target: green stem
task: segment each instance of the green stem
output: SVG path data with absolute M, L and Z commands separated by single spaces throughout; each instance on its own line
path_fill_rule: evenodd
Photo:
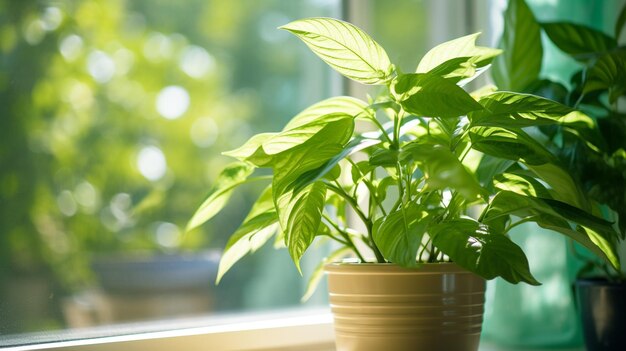
M 331 237 L 336 240 L 351 248 L 362 262 L 367 262 L 363 257 L 359 250 L 357 248 L 353 241 L 350 237 L 348 233 L 340 228 L 334 221 L 325 214 L 323 214 L 324 219 L 326 219 L 333 228 L 343 237 L 345 241 L 339 239 L 332 236 Z
M 427 242 L 423 245 L 421 250 L 418 256 L 418 260 L 419 262 L 423 262 L 423 260 L 422 258 L 425 251 L 427 251 L 428 246 L 432 240 L 432 239 L 429 235 Z M 430 255 L 430 250 L 429 252 L 429 257 Z
M 538 217 L 536 216 L 529 216 L 531 217 L 527 217 L 520 220 L 518 222 L 512 223 L 504 229 L 504 233 L 506 233 L 508 232 L 515 227 L 521 224 L 535 220 Z
M 384 216 L 388 215 L 387 214 L 384 208 L 378 198 L 373 183 L 366 177 L 362 173 L 358 168 L 356 164 L 350 158 L 346 158 L 346 159 L 352 166 L 354 168 L 359 172 L 360 178 L 369 190 L 370 194 L 374 196 L 375 203 L 377 204 L 381 211 Z M 355 187 L 356 189 L 356 185 L 355 183 Z
M 403 216 L 403 221 L 405 232 L 406 233 L 408 233 L 408 225 L 405 211 L 406 205 L 405 193 L 404 191 L 403 182 L 402 178 L 403 178 L 402 168 L 400 164 L 398 162 L 396 165 L 396 170 L 398 173 L 398 180 L 399 196 L 401 200 L 402 198 L 402 205 L 401 209 Z
M 346 200 L 354 210 L 361 220 L 365 225 L 368 233 L 368 237 L 372 245 L 370 246 L 375 254 L 376 258 L 379 263 L 384 263 L 385 260 L 380 251 L 376 245 L 373 239 L 373 235 L 372 230 L 373 224 L 370 218 L 369 218 L 363 213 L 355 199 L 348 194 L 340 187 L 331 184 L 327 184 L 328 189 L 329 189 Z
M 389 137 L 385 129 L 376 118 L 375 116 L 371 116 L 373 117 L 366 119 L 371 121 L 378 127 L 376 128 L 380 129 L 381 133 L 387 141 L 391 144 L 393 144 L 393 142 Z

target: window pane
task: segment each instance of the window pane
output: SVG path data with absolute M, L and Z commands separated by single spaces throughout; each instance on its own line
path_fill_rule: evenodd
M 340 91 L 323 63 L 311 54 L 301 42 L 275 27 L 304 16 L 337 16 L 338 0 L 293 1 L 259 0 L 226 1 L 214 0 L 163 1 L 145 0 L 44 0 L 22 1 L 0 0 L 0 102 L 2 109 L 0 140 L 0 345 L 3 335 L 160 318 L 299 305 L 306 283 L 291 264 L 287 252 L 273 250 L 271 243 L 233 268 L 216 288 L 213 283 L 220 252 L 264 184 L 250 184 L 234 194 L 232 203 L 209 224 L 186 234 L 183 228 L 229 159 L 220 153 L 240 146 L 253 132 L 278 130 L 291 116 L 310 104 Z M 304 258 L 305 277 L 314 267 L 323 250 Z M 309 304 L 324 302 L 324 294 L 314 295 Z

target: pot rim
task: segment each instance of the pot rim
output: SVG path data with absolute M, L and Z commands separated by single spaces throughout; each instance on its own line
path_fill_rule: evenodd
M 331 262 L 324 265 L 324 271 L 328 273 L 339 274 L 343 273 L 350 274 L 410 274 L 435 273 L 475 274 L 452 262 L 419 263 L 416 267 L 408 268 L 392 263 L 351 262 Z
M 626 281 L 614 282 L 609 281 L 604 277 L 588 277 L 584 278 L 576 278 L 575 285 L 579 287 L 612 287 L 626 289 Z

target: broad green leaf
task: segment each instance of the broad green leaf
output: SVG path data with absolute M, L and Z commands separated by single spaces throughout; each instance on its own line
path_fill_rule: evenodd
M 477 101 L 486 96 L 494 93 L 499 90 L 498 89 L 495 85 L 489 84 L 484 86 L 483 86 L 474 91 L 473 91 L 469 94 Z
M 250 162 L 259 167 L 267 166 L 271 161 L 271 157 L 263 152 L 261 147 L 263 143 L 277 134 L 278 133 L 263 133 L 252 136 L 246 143 L 240 147 L 231 151 L 223 152 L 224 155 L 236 158 L 242 161 Z
M 433 244 L 452 259 L 457 264 L 487 279 L 492 279 L 496 277 L 501 277 L 511 283 L 516 284 L 520 282 L 525 282 L 532 285 L 541 285 L 530 272 L 528 261 L 522 249 L 501 233 L 494 232 L 490 227 L 470 219 L 459 219 L 440 223 L 430 227 L 429 232 L 433 239 Z
M 480 104 L 473 99 L 470 95 L 452 81 L 436 75 L 416 73 L 412 74 L 401 75 L 394 79 L 392 86 L 392 92 L 397 100 L 407 112 L 420 116 L 437 117 L 457 117 L 465 115 L 471 111 L 479 110 L 483 108 Z
M 610 245 L 598 246 L 596 242 L 603 244 L 613 242 L 617 236 L 610 223 L 575 207 L 556 200 L 536 198 L 522 195 L 507 191 L 500 191 L 491 201 L 484 216 L 483 222 L 490 225 L 494 220 L 499 222 L 503 215 L 513 215 L 523 218 L 531 217 L 539 225 L 544 228 L 559 232 L 573 239 L 611 264 L 619 261 L 615 248 Z M 572 229 L 569 222 L 576 223 L 582 227 L 577 230 Z M 592 240 L 591 236 L 596 236 Z
M 564 131 L 574 135 L 590 149 L 599 154 L 605 147 L 605 141 L 599 131 L 596 124 L 592 118 L 579 111 L 575 111 L 561 118 L 561 123 Z
M 583 93 L 588 93 L 599 90 L 605 90 L 609 91 L 609 103 L 614 104 L 619 97 L 626 94 L 626 49 L 620 49 L 598 57 L 594 64 L 588 69 L 586 78 L 583 89 Z
M 526 175 L 510 173 L 505 173 L 494 176 L 494 182 L 495 188 L 500 190 L 509 191 L 522 195 L 541 198 L 551 198 L 549 191 L 545 187 L 545 186 L 535 179 Z
M 458 38 L 438 45 L 427 52 L 420 61 L 415 73 L 425 73 L 447 61 L 457 58 L 461 58 L 472 59 L 473 63 L 476 67 L 482 67 L 487 65 L 498 55 L 502 52 L 502 50 L 487 47 L 475 46 L 476 40 L 481 33 L 476 33 Z
M 484 191 L 479 184 L 473 174 L 468 171 L 454 154 L 448 149 L 439 145 L 434 146 L 421 144 L 413 142 L 402 147 L 401 158 L 404 159 L 412 157 L 424 173 L 427 186 L 430 190 L 445 189 L 453 189 L 459 193 L 468 200 L 472 201 L 483 195 Z
M 480 184 L 482 184 L 487 187 L 491 184 L 494 177 L 498 174 L 503 173 L 509 170 L 511 166 L 517 163 L 514 161 L 481 153 L 483 155 L 480 159 L 478 167 L 475 172 L 477 178 Z
M 600 248 L 601 251 L 606 254 L 606 256 L 611 264 L 617 271 L 621 271 L 620 258 L 616 250 L 616 239 L 611 238 L 607 238 L 607 235 L 591 228 L 581 225 L 579 229 L 580 230 L 584 231 L 593 243 Z
M 621 10 L 616 22 L 614 30 L 614 37 L 617 40 L 621 39 L 620 38 L 626 23 L 626 5 L 624 5 Z
M 339 162 L 348 156 L 367 148 L 380 143 L 380 140 L 356 138 L 348 143 L 341 152 L 329 160 L 321 166 L 317 168 L 302 174 L 298 178 L 292 185 L 296 191 L 318 180 L 337 167 Z M 336 178 L 338 178 L 338 174 Z
M 324 275 L 324 267 L 327 263 L 331 263 L 336 261 L 347 256 L 351 253 L 351 249 L 347 247 L 343 247 L 337 250 L 336 250 L 322 260 L 315 269 L 309 279 L 305 293 L 301 299 L 301 302 L 306 302 L 312 296 Z
M 494 57 L 500 54 L 502 50 L 485 47 L 476 46 L 475 42 L 480 33 L 476 33 L 443 43 L 430 50 L 421 60 L 416 70 L 416 73 L 430 73 L 454 80 L 455 83 L 465 79 L 474 77 L 483 72 L 488 65 Z
M 427 73 L 432 75 L 436 75 L 454 82 L 458 85 L 464 86 L 458 83 L 460 81 L 474 76 L 478 72 L 474 62 L 475 58 L 469 57 L 456 57 L 444 62 L 427 72 L 417 72 L 420 73 Z
M 516 161 L 520 161 L 528 165 L 541 165 L 553 161 L 554 157 L 546 148 L 521 130 L 513 130 L 491 127 L 471 128 L 469 135 L 472 143 L 472 148 L 491 156 Z
M 220 281 L 224 274 L 238 261 L 244 256 L 249 253 L 253 253 L 264 244 L 274 235 L 277 229 L 278 216 L 274 208 L 271 186 L 269 186 L 259 197 L 246 217 L 243 222 L 233 235 L 229 238 L 221 258 L 217 274 L 216 285 Z
M 339 96 L 337 97 L 332 97 L 312 105 L 301 112 L 291 119 L 283 129 L 284 130 L 290 130 L 310 123 L 322 116 L 333 114 L 346 114 L 354 117 L 370 115 L 372 112 L 368 107 L 367 103 L 359 99 L 347 96 Z
M 302 182 L 297 182 L 298 178 L 306 173 L 320 168 L 339 155 L 344 151 L 346 145 L 350 139 L 354 128 L 354 121 L 352 117 L 335 121 L 329 123 L 313 136 L 302 144 L 274 156 L 274 160 L 272 164 L 274 172 L 274 191 L 278 195 L 290 190 L 296 185 L 300 186 Z
M 590 207 L 586 195 L 579 185 L 572 177 L 570 173 L 561 167 L 553 163 L 548 163 L 544 164 L 527 164 L 528 168 L 542 180 L 551 187 L 554 199 L 558 200 L 582 209 L 589 209 Z
M 353 116 L 342 113 L 332 113 L 327 115 L 321 116 L 314 120 L 306 124 L 302 124 L 290 129 L 282 131 L 263 141 L 262 146 L 264 152 L 268 155 L 275 155 L 301 145 L 310 139 L 328 125 L 333 122 L 344 120 L 354 120 Z M 336 133 L 342 133 L 346 136 L 342 139 L 349 138 L 352 134 L 352 128 L 336 131 Z
M 499 46 L 503 50 L 503 54 L 494 59 L 492 67 L 492 75 L 495 83 L 501 90 L 524 91 L 533 82 L 538 79 L 541 68 L 543 53 L 540 34 L 541 28 L 535 19 L 531 11 L 523 0 L 510 0 L 504 15 L 504 30 Z
M 411 203 L 405 208 L 401 208 L 378 220 L 374 225 L 373 238 L 375 243 L 385 258 L 391 262 L 406 267 L 412 267 L 416 266 L 417 251 L 420 245 L 428 223 L 430 219 L 427 212 L 421 210 L 417 205 Z
M 472 112 L 467 116 L 471 119 L 471 126 L 523 127 L 554 124 L 558 124 L 561 118 L 574 110 L 569 107 L 548 99 L 533 95 L 508 92 L 498 92 L 483 97 L 478 101 L 485 109 Z
M 189 231 L 199 226 L 207 221 L 217 214 L 227 203 L 235 188 L 244 183 L 245 183 L 254 170 L 254 167 L 247 163 L 240 162 L 236 162 L 225 167 L 216 180 L 210 193 L 207 198 L 196 211 L 186 226 L 186 230 Z
M 398 150 L 389 149 L 383 148 L 379 148 L 373 152 L 369 159 L 369 163 L 373 166 L 388 167 L 395 167 L 397 163 L 398 159 Z
M 320 226 L 322 213 L 324 208 L 326 192 L 326 185 L 322 182 L 314 182 L 297 193 L 291 192 L 280 195 L 275 201 L 276 208 L 279 209 L 279 220 L 281 227 L 285 234 L 285 243 L 292 259 L 300 272 L 300 260 L 303 254 L 313 241 L 318 232 Z
M 343 21 L 327 18 L 311 18 L 294 21 L 280 28 L 295 34 L 299 38 L 318 56 L 338 72 L 351 79 L 364 84 L 384 84 L 390 79 L 393 67 L 384 49 L 362 30 L 351 24 Z
M 617 42 L 612 38 L 598 30 L 585 26 L 568 22 L 554 22 L 552 23 L 541 23 L 542 27 L 552 42 L 560 49 L 574 58 L 585 61 L 599 53 L 606 52 L 617 47 Z

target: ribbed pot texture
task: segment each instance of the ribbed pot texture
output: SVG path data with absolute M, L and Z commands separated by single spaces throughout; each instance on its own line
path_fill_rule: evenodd
M 415 269 L 407 269 L 391 264 L 332 263 L 325 266 L 328 277 L 329 300 L 334 317 L 337 351 L 413 351 L 418 350 L 477 351 L 481 330 L 484 302 L 485 280 L 451 263 L 424 264 Z

